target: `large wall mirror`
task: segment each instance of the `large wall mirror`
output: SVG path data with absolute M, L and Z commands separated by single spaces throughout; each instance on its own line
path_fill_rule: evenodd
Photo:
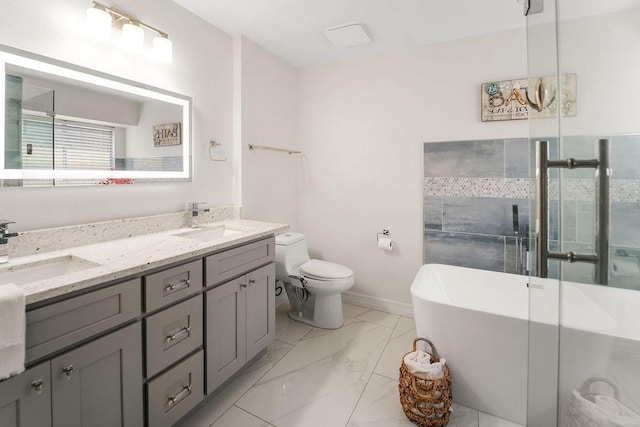
M 4 143 L 0 151 L 0 186 L 94 185 L 127 184 L 147 182 L 174 182 L 191 181 L 191 118 L 192 102 L 188 97 L 0 45 L 0 63 L 6 80 L 0 87 L 0 95 L 4 100 L 0 107 L 0 135 L 4 135 Z

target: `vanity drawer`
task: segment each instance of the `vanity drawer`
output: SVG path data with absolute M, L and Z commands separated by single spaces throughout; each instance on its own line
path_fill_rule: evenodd
M 188 300 L 154 314 L 146 319 L 146 331 L 147 377 L 151 377 L 197 348 L 203 344 L 203 298 L 201 294 Z
M 206 258 L 206 286 L 210 286 L 218 284 L 229 279 L 243 274 L 247 272 L 275 260 L 275 237 L 270 237 L 265 239 L 236 248 L 215 254 Z
M 141 292 L 140 279 L 134 279 L 129 281 L 95 291 L 30 311 L 26 312 L 26 364 L 117 326 L 140 315 L 141 311 Z
M 182 265 L 149 275 L 145 277 L 144 285 L 145 293 L 145 308 L 148 313 L 197 292 L 202 289 L 203 283 L 203 267 L 201 259 L 187 264 Z
M 169 370 L 159 377 L 148 383 L 147 388 L 148 406 L 147 404 L 148 425 L 155 427 L 171 426 L 200 402 L 204 397 L 204 386 L 203 381 L 204 375 L 203 358 L 203 351 L 201 350 L 181 363 Z

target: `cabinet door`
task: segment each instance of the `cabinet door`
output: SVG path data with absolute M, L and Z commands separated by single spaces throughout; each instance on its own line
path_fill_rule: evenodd
M 53 427 L 119 427 L 137 427 L 143 425 L 142 342 L 140 321 L 134 324 L 93 341 L 51 360 Z
M 10 427 L 51 427 L 51 393 L 50 366 L 47 362 L 29 369 L 21 374 L 0 382 L 0 425 Z
M 246 360 L 250 360 L 268 345 L 272 342 L 275 336 L 275 264 L 271 263 L 248 274 L 246 297 L 247 324 L 246 329 L 247 337 Z
M 207 292 L 206 327 L 207 393 L 211 393 L 246 363 L 246 326 L 245 322 L 246 314 L 245 298 L 246 278 L 244 276 L 214 288 Z

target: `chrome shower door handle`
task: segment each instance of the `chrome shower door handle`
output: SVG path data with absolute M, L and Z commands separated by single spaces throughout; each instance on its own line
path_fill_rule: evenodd
M 536 141 L 536 148 L 536 276 L 544 278 L 548 277 L 548 260 L 553 259 L 570 262 L 584 262 L 596 264 L 594 282 L 604 285 L 608 285 L 609 215 L 609 186 L 610 182 L 609 165 L 609 139 L 598 139 L 598 146 L 599 159 L 578 160 L 570 158 L 565 160 L 548 160 L 548 141 Z M 571 252 L 549 252 L 548 245 L 549 222 L 548 215 L 548 171 L 550 167 L 571 169 L 582 168 L 593 168 L 597 171 L 596 210 L 596 231 L 595 254 L 578 254 Z
M 536 166 L 535 170 L 536 178 L 535 227 L 536 253 L 536 276 L 544 278 L 548 276 L 548 268 L 547 264 L 548 256 L 548 167 L 548 141 L 536 141 Z

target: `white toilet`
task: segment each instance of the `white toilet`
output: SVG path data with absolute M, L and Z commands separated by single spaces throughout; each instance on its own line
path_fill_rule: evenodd
M 309 259 L 305 236 L 299 233 L 290 232 L 276 236 L 276 280 L 283 282 L 290 304 L 291 309 L 288 314 L 291 319 L 324 329 L 339 329 L 343 324 L 341 293 L 351 288 L 354 282 L 353 271 L 342 265 L 319 260 Z

